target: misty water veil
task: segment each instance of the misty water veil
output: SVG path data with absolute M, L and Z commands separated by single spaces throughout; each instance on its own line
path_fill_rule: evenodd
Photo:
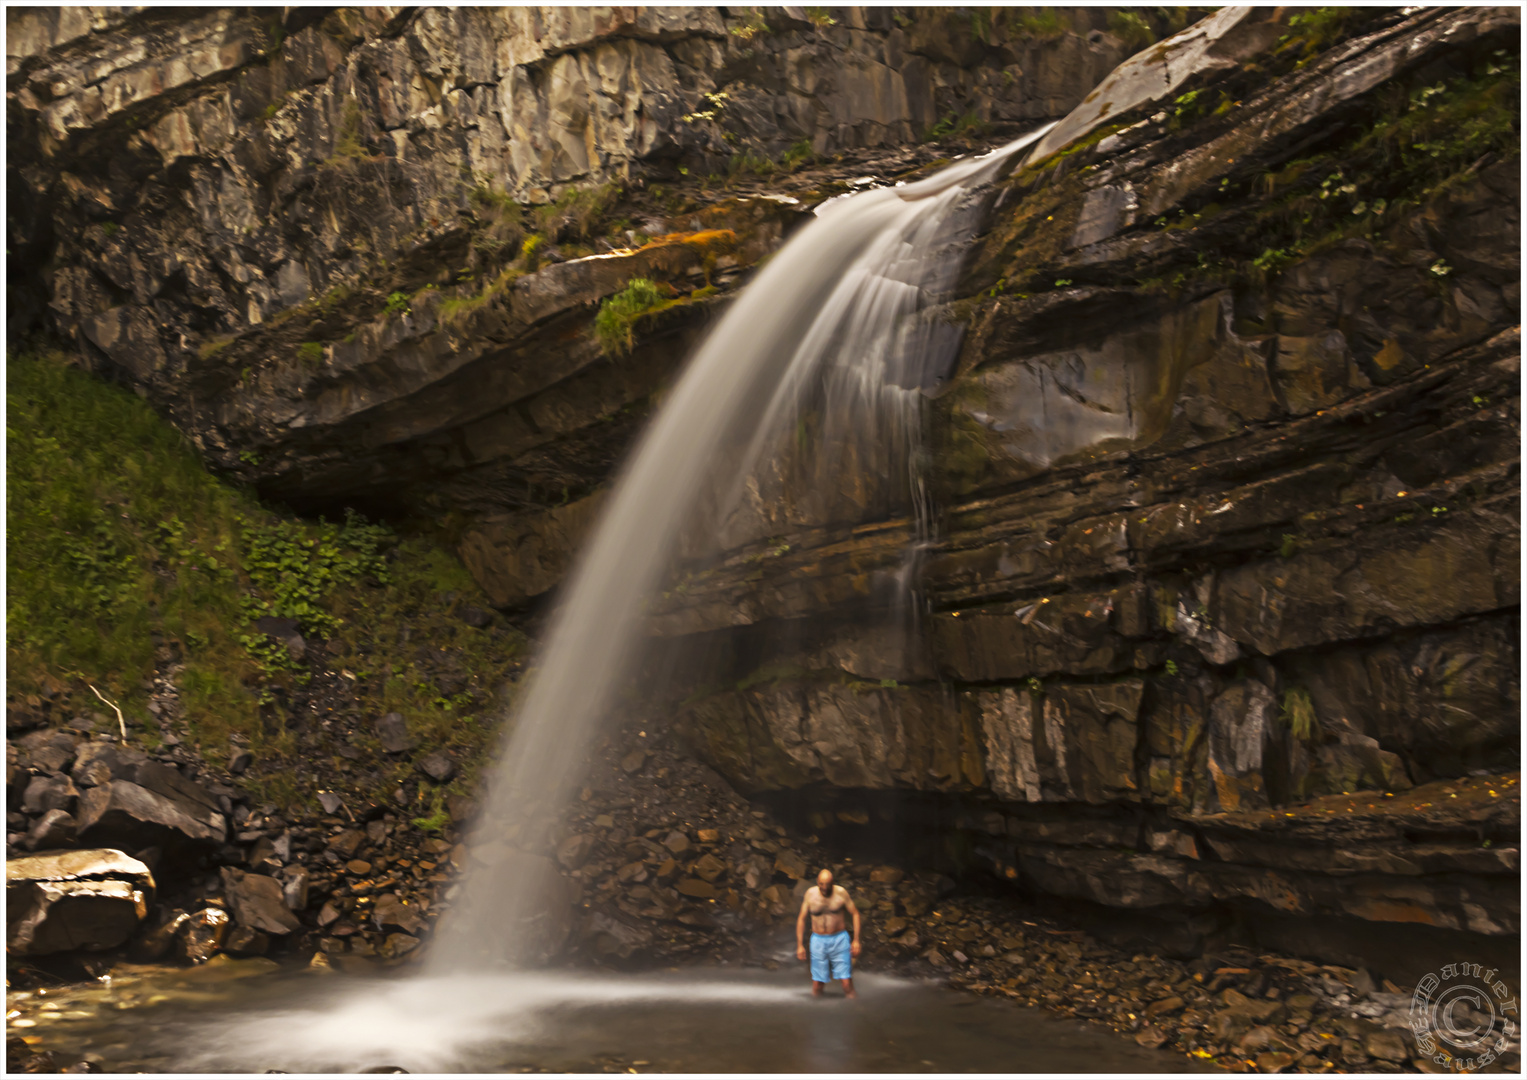
M 548 959 L 544 919 L 565 898 L 559 874 L 540 851 L 581 779 L 589 746 L 613 711 L 643 649 L 645 614 L 681 564 L 691 572 L 737 544 L 783 531 L 782 525 L 898 512 L 913 515 L 915 540 L 906 565 L 886 586 L 886 605 L 909 619 L 917 549 L 931 526 L 920 466 L 921 404 L 949 373 L 961 343 L 961 328 L 940 313 L 994 195 L 993 184 L 1049 126 L 982 156 L 956 162 L 925 180 L 837 197 L 819 208 L 814 220 L 772 257 L 699 347 L 617 477 L 594 532 L 569 578 L 500 754 L 458 901 L 442 919 L 426 967 L 433 974 L 499 965 L 535 965 Z

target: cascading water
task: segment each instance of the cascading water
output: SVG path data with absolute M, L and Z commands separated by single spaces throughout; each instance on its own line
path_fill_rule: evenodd
M 544 957 L 551 930 L 542 920 L 567 898 L 551 861 L 536 855 L 580 776 L 586 749 L 632 668 L 646 607 L 672 569 L 685 535 L 706 534 L 727 547 L 768 509 L 761 463 L 776 462 L 807 409 L 821 420 L 802 488 L 830 496 L 811 512 L 828 515 L 844 468 L 891 481 L 927 525 L 915 454 L 923 391 L 945 376 L 960 343 L 959 329 L 931 317 L 954 283 L 965 249 L 983 214 L 991 181 L 1046 128 L 984 156 L 952 165 L 925 181 L 841 197 L 820 207 L 817 220 L 782 248 L 744 291 L 695 355 L 624 468 L 591 541 L 571 575 L 503 750 L 459 900 L 438 927 L 428 969 L 438 974 L 505 962 L 532 963 Z

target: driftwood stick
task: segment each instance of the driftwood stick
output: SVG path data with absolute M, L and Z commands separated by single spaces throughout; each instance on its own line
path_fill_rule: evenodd
M 117 716 L 122 739 L 124 743 L 128 740 L 123 715 L 119 707 L 113 702 L 106 698 L 91 684 L 87 683 L 87 685 L 98 698 L 104 703 L 110 706 L 115 712 Z

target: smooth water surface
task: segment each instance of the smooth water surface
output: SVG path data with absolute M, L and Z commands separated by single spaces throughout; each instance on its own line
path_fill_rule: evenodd
M 884 975 L 860 974 L 858 1001 L 847 1001 L 838 992 L 813 1000 L 803 967 L 787 965 L 775 971 L 710 967 L 637 974 L 550 972 L 390 977 L 254 971 L 255 977 L 219 980 L 218 972 L 157 970 L 48 996 L 53 1008 L 24 1031 L 38 1039 L 33 1048 L 91 1057 L 106 1071 L 199 1072 L 357 1072 L 383 1065 L 417 1072 L 596 1071 L 609 1068 L 677 1072 L 1172 1072 L 1191 1067 L 1180 1055 L 1143 1049 L 1116 1032 L 1011 1003 Z

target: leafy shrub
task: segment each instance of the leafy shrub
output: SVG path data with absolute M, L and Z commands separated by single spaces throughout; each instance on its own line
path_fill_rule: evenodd
M 1064 34 L 1069 29 L 1055 9 L 1048 7 L 1022 9 L 1024 13 L 1018 16 L 1014 21 L 1015 27 L 1025 36 L 1042 40 L 1055 38 Z
M 664 306 L 667 300 L 659 286 L 650 279 L 638 277 L 631 280 L 625 289 L 604 300 L 595 318 L 594 332 L 603 352 L 609 357 L 629 352 L 633 345 L 632 327 L 640 316 Z
M 1116 10 L 1109 15 L 1108 24 L 1109 31 L 1127 48 L 1133 51 L 1138 51 L 1154 43 L 1156 39 L 1155 31 L 1137 12 L 1125 10 Z

